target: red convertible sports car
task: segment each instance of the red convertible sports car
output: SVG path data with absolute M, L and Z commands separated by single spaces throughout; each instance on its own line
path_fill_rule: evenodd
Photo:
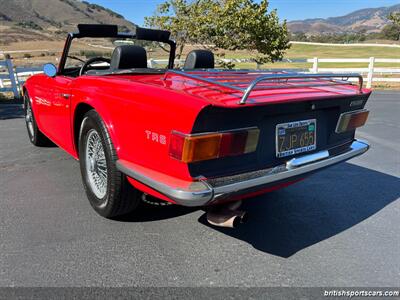
M 284 187 L 296 182 L 314 172 L 362 154 L 368 150 L 369 144 L 355 139 L 355 129 L 365 124 L 369 112 L 364 107 L 371 91 L 362 87 L 362 76 L 355 74 L 311 74 L 261 70 L 215 70 L 213 53 L 203 50 L 195 50 L 189 53 L 183 68 L 174 69 L 175 45 L 167 31 L 138 28 L 135 33 L 119 33 L 116 25 L 78 25 L 78 32 L 69 34 L 58 67 L 46 63 L 44 73 L 30 77 L 23 87 L 26 123 L 30 140 L 35 146 L 43 146 L 51 141 L 79 160 L 83 182 L 90 203 L 100 215 L 110 218 L 133 211 L 141 200 L 149 196 L 172 203 L 187 206 L 203 206 L 210 210 L 209 221 L 215 225 L 230 226 L 242 219 L 243 214 L 236 209 L 240 200 Z M 74 43 L 82 43 L 82 39 L 88 39 L 92 42 L 102 39 L 114 44 L 111 57 L 93 57 L 87 60 L 69 50 Z M 170 49 L 167 68 L 148 68 L 148 54 L 142 45 L 151 45 L 158 42 Z

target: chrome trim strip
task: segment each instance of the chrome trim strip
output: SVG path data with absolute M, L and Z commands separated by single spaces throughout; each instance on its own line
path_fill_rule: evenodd
M 172 130 L 171 133 L 174 133 L 182 136 L 193 137 L 204 136 L 213 134 L 228 133 L 234 133 L 242 131 L 245 131 L 258 130 L 260 129 L 256 126 L 251 126 L 253 127 L 247 127 L 232 129 L 223 130 L 219 131 L 210 131 L 198 133 L 190 133 L 188 134 L 180 132 L 181 131 Z
M 60 94 L 61 97 L 67 99 L 69 99 L 71 96 L 71 94 L 61 93 L 63 94 Z
M 255 192 L 259 188 L 268 184 L 281 181 L 290 178 L 318 170 L 347 160 L 362 154 L 369 149 L 368 143 L 363 141 L 355 140 L 351 145 L 349 150 L 340 154 L 330 156 L 329 151 L 326 150 L 292 159 L 288 161 L 285 165 L 274 168 L 266 175 L 255 178 L 228 184 L 222 186 L 212 187 L 207 181 L 199 180 L 201 181 L 190 182 L 179 180 L 182 184 L 182 186 L 175 184 L 169 184 L 168 181 L 172 180 L 178 180 L 166 175 L 161 175 L 161 179 L 157 180 L 142 171 L 135 165 L 126 161 L 118 160 L 116 163 L 117 168 L 123 173 L 176 201 L 176 203 L 186 206 L 203 206 L 223 197 L 227 197 L 254 188 Z M 190 190 L 193 183 L 197 183 L 195 190 Z
M 233 191 L 238 191 L 251 188 L 256 186 L 263 185 L 277 181 L 280 181 L 288 178 L 293 177 L 314 171 L 349 159 L 362 154 L 369 149 L 369 145 L 366 142 L 354 141 L 350 147 L 351 150 L 341 154 L 334 156 L 329 157 L 325 159 L 311 163 L 307 165 L 302 165 L 298 167 L 291 169 L 287 169 L 274 174 L 269 175 L 245 181 L 214 188 L 214 198 L 217 198 L 224 194 L 230 193 Z
M 286 164 L 287 169 L 291 169 L 303 166 L 304 165 L 315 162 L 319 160 L 325 159 L 329 157 L 329 151 L 324 150 L 326 151 L 322 151 L 315 153 L 311 154 L 302 156 L 297 158 L 294 158 L 288 161 Z

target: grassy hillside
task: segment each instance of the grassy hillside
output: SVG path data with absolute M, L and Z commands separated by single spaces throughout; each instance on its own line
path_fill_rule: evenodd
M 124 17 L 116 13 L 111 10 L 96 4 L 91 4 L 85 1 L 70 0 L 0 0 L 0 25 L 1 31 L 0 46 L 6 46 L 13 42 L 34 41 L 52 41 L 64 38 L 65 33 L 76 30 L 76 25 L 80 23 L 101 24 L 115 24 L 119 26 L 121 30 L 130 30 L 134 29 L 134 24 L 124 19 Z

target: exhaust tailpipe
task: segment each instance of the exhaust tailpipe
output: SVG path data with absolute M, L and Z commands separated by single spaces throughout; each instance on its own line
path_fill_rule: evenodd
M 208 210 L 206 215 L 207 221 L 211 224 L 215 226 L 231 228 L 236 228 L 240 224 L 247 222 L 247 214 L 245 211 L 235 210 L 240 206 L 241 202 L 235 203 L 219 206 L 213 207 Z

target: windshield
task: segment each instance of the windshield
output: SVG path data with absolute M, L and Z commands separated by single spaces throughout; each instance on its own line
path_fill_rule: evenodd
M 111 58 L 112 53 L 115 47 L 123 45 L 136 45 L 144 47 L 147 53 L 148 67 L 153 68 L 166 68 L 168 64 L 169 45 L 158 42 L 152 42 L 133 39 L 98 38 L 80 38 L 78 39 L 74 39 L 71 44 L 66 61 L 65 68 L 68 69 L 73 69 L 82 67 L 85 62 L 89 59 L 95 57 Z M 107 65 L 107 63 L 100 63 L 97 65 Z

